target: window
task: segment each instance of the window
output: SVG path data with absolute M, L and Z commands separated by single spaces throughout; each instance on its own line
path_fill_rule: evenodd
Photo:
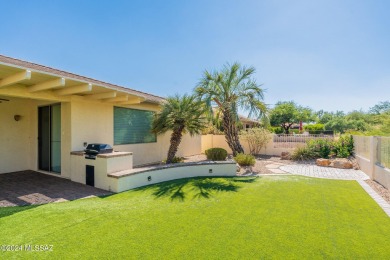
M 150 143 L 158 141 L 156 135 L 151 132 L 152 121 L 154 116 L 154 112 L 141 110 L 131 109 L 118 107 L 114 107 L 114 145 L 128 144 L 145 143 Z

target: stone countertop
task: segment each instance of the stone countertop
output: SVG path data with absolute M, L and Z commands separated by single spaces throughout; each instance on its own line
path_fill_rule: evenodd
M 123 152 L 115 151 L 111 153 L 107 153 L 99 154 L 96 156 L 99 158 L 110 158 L 119 157 L 128 156 L 134 154 L 131 152 Z M 82 156 L 86 155 L 84 151 L 73 151 L 69 153 L 72 155 L 81 156 Z

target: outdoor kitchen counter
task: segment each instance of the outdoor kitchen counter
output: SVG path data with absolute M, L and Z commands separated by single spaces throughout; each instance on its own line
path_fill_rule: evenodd
M 117 157 L 128 156 L 134 154 L 131 152 L 123 152 L 115 151 L 111 153 L 99 154 L 96 156 L 99 158 L 110 158 Z M 84 151 L 73 151 L 69 153 L 72 155 L 81 156 L 82 156 L 86 155 Z
M 77 182 L 93 186 L 102 189 L 116 192 L 118 189 L 118 183 L 116 179 L 108 177 L 108 174 L 113 174 L 113 173 L 133 169 L 133 152 L 116 152 L 101 154 L 97 154 L 97 156 L 93 158 L 84 156 L 86 155 L 84 151 L 74 151 L 70 153 L 71 165 L 71 180 Z M 87 171 L 89 176 L 87 179 Z

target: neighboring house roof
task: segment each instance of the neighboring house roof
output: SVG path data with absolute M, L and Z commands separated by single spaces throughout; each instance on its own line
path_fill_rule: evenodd
M 255 123 L 258 124 L 259 122 L 259 121 L 251 119 L 241 115 L 239 115 L 239 120 L 242 122 L 249 123 L 247 122 L 251 123 Z
M 161 97 L 132 89 L 116 85 L 98 80 L 75 74 L 64 71 L 41 65 L 1 55 L 0 54 L 0 65 L 12 65 L 12 67 L 17 67 L 21 69 L 25 69 L 30 70 L 33 72 L 44 73 L 54 76 L 61 77 L 72 80 L 76 81 L 80 81 L 94 85 L 94 86 L 106 88 L 111 90 L 115 90 L 123 94 L 123 93 L 142 98 L 145 102 L 156 103 L 162 103 L 165 99 Z

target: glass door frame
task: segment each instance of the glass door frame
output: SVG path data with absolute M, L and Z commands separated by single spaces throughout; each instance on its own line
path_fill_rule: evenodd
M 61 114 L 62 108 L 61 103 L 55 103 L 53 104 L 38 106 L 38 120 L 38 124 L 37 161 L 37 168 L 42 171 L 49 172 L 55 174 L 61 175 L 61 132 L 62 118 Z M 59 130 L 58 126 L 55 132 L 53 131 L 54 125 L 53 123 L 56 119 L 53 118 L 53 107 L 59 107 L 59 117 L 57 117 L 59 125 Z M 49 122 L 42 122 L 45 111 L 42 110 L 48 108 L 47 115 L 46 113 L 47 118 L 45 119 Z M 57 160 L 57 164 L 55 166 L 52 160 Z M 57 143 L 57 149 L 52 147 Z M 43 142 L 46 142 L 46 147 L 42 147 L 44 146 Z M 52 136 L 57 133 L 57 138 Z M 52 154 L 57 151 L 56 155 Z

